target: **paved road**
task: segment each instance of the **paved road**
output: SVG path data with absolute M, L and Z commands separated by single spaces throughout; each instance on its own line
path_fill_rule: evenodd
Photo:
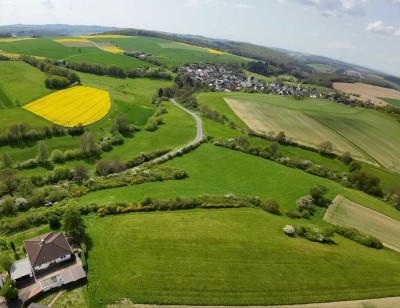
M 187 147 L 196 145 L 198 143 L 204 138 L 203 128 L 203 124 L 202 120 L 198 115 L 186 108 L 181 105 L 173 98 L 169 100 L 173 104 L 187 113 L 195 119 L 196 123 L 196 130 L 197 128 L 196 136 L 194 139 L 186 144 L 179 147 L 165 154 L 150 161 L 148 162 L 153 163 L 159 163 L 167 159 L 168 157 L 173 156 L 180 151 Z

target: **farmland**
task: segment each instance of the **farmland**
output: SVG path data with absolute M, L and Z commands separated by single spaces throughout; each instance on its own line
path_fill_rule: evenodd
M 80 125 L 89 125 L 103 118 L 109 111 L 111 107 L 110 97 L 107 91 L 97 89 L 85 86 L 80 86 L 64 90 L 51 94 L 24 106 L 24 108 L 56 124 L 67 127 L 72 127 Z
M 349 151 L 357 159 L 372 163 L 378 163 L 388 169 L 399 172 L 400 168 L 399 153 L 399 144 L 396 137 L 400 134 L 400 125 L 394 120 L 376 111 L 352 108 L 321 100 L 311 100 L 297 101 L 291 98 L 264 96 L 252 96 L 236 95 L 227 97 L 227 101 L 233 109 L 246 123 L 249 127 L 261 133 L 268 133 L 271 129 L 276 132 L 285 131 L 287 137 L 308 145 L 315 147 L 324 140 L 328 140 L 332 143 L 334 151 L 339 152 Z
M 386 98 L 390 99 L 399 100 L 400 98 L 400 92 L 393 89 L 389 89 L 381 87 L 369 85 L 361 83 L 349 84 L 351 83 L 334 83 L 333 85 L 334 89 L 344 92 L 348 94 L 354 98 L 363 100 L 364 101 L 370 100 L 372 102 L 378 105 L 386 105 L 388 102 L 381 98 Z
M 0 62 L 0 88 L 4 94 L 12 104 L 5 105 L 8 107 L 13 107 L 18 101 L 21 106 L 33 100 L 50 93 L 52 91 L 45 87 L 44 81 L 45 79 L 45 74 L 33 67 L 23 62 Z
M 67 47 L 60 43 L 48 38 L 40 38 L 42 39 L 15 41 L 16 42 L 4 43 L 0 42 L 0 50 L 11 53 L 20 54 L 24 54 L 43 57 L 60 60 L 65 59 L 71 62 L 80 62 L 84 61 L 90 63 L 105 65 L 115 65 L 125 69 L 140 67 L 146 67 L 151 66 L 150 64 L 131 57 L 124 56 L 119 54 L 115 54 L 101 50 L 92 44 L 91 47 Z
M 107 204 L 117 201 L 126 202 L 140 202 L 146 197 L 151 196 L 157 199 L 166 199 L 180 196 L 194 197 L 205 193 L 224 195 L 231 193 L 245 195 L 254 195 L 263 198 L 273 198 L 277 200 L 282 211 L 291 210 L 296 208 L 295 200 L 308 193 L 309 188 L 318 184 L 327 186 L 329 190 L 329 196 L 332 200 L 336 195 L 340 194 L 353 201 L 362 204 L 400 221 L 400 213 L 383 202 L 358 191 L 346 188 L 337 183 L 296 170 L 264 159 L 218 147 L 206 143 L 192 153 L 168 162 L 167 165 L 186 170 L 189 177 L 182 181 L 168 181 L 160 183 L 148 183 L 133 187 L 124 187 L 90 193 L 80 198 L 79 202 L 88 204 L 92 203 Z M 203 163 L 204 157 L 208 157 L 207 164 Z
M 371 210 L 366 208 L 359 204 L 347 200 L 341 196 L 337 196 L 325 214 L 324 220 L 337 225 L 355 228 L 366 233 L 374 236 L 380 239 L 385 245 L 398 251 L 400 251 L 400 241 L 399 237 L 400 229 L 400 222 Z
M 335 235 L 336 245 L 323 245 L 298 238 L 287 238 L 280 229 L 287 222 L 287 218 L 274 216 L 254 209 L 228 209 L 224 210 L 198 210 L 160 213 L 148 213 L 100 218 L 88 218 L 87 223 L 93 246 L 89 254 L 89 307 L 102 307 L 126 297 L 137 303 L 217 305 L 254 305 L 281 304 L 338 300 L 397 295 L 400 272 L 398 265 L 400 255 L 390 250 L 372 250 Z M 290 280 L 290 288 L 286 287 Z
M 126 298 L 137 304 L 228 305 L 259 305 L 304 303 L 399 296 L 400 254 L 388 247 L 400 248 L 398 238 L 400 213 L 391 202 L 400 180 L 400 124 L 391 117 L 377 110 L 347 106 L 321 99 L 296 100 L 292 97 L 229 91 L 211 91 L 207 83 L 196 86 L 178 68 L 183 65 L 203 62 L 236 64 L 223 80 L 232 79 L 231 72 L 242 69 L 249 59 L 213 49 L 152 37 L 109 35 L 43 38 L 27 40 L 0 40 L 0 49 L 8 53 L 25 54 L 72 62 L 84 61 L 129 70 L 146 67 L 165 69 L 173 78 L 169 80 L 163 76 L 150 75 L 153 79 L 141 78 L 144 74 L 131 74 L 129 78 L 117 78 L 75 71 L 63 61 L 53 61 L 51 65 L 34 67 L 20 61 L 0 61 L 0 131 L 1 135 L 0 166 L 13 181 L 0 180 L 0 227 L 9 244 L 13 242 L 23 257 L 23 240 L 50 231 L 50 220 L 61 218 L 66 209 L 77 207 L 87 227 L 88 283 L 83 287 L 67 288 L 52 307 L 105 307 Z M 288 237 L 281 230 L 287 225 L 324 229 L 336 224 L 348 225 L 381 238 L 388 246 L 381 250 L 368 248 L 337 234 L 332 235 L 332 244 L 312 242 L 298 236 Z M 385 196 L 380 199 L 367 194 L 350 180 L 351 168 L 339 156 L 322 154 L 299 144 L 318 148 L 322 141 L 330 141 L 336 155 L 349 151 L 360 164 L 361 171 L 379 176 Z M 169 101 L 172 96 L 203 119 L 204 143 L 171 157 L 160 166 L 140 163 L 140 158 L 147 158 L 156 151 L 176 149 L 194 139 L 198 128 L 192 116 Z M 173 210 L 167 206 L 161 212 L 152 202 L 202 197 L 214 195 L 223 200 L 218 209 Z M 326 199 L 333 200 L 338 194 L 331 208 L 314 205 L 304 214 L 297 201 L 318 185 L 327 187 Z M 74 71 L 82 85 L 57 91 L 45 88 L 45 77 L 64 76 Z M 250 75 L 268 81 L 280 78 L 296 86 L 303 81 L 278 70 L 275 76 L 263 77 L 243 70 L 241 80 L 251 80 Z M 281 215 L 273 215 L 260 209 L 255 197 L 277 201 Z M 251 133 L 249 129 L 273 136 L 283 130 L 291 143 L 280 142 Z M 82 145 L 88 136 L 93 137 L 95 151 L 86 153 Z M 39 301 L 47 306 L 56 296 L 48 292 Z M 133 56 L 145 56 L 146 62 L 119 53 L 123 51 L 138 51 Z M 328 65 L 310 64 L 315 70 L 328 72 L 333 68 Z M 125 131 L 115 129 L 122 114 Z M 234 204 L 243 207 L 232 209 L 229 200 L 246 200 Z M 119 164 L 104 172 L 99 168 L 105 165 Z M 84 130 L 66 129 L 79 124 L 85 125 Z M 26 205 L 17 205 L 16 198 L 26 199 Z M 319 90 L 326 91 L 323 86 L 302 85 Z M 79 169 L 85 173 L 81 180 L 76 178 Z M 20 127 L 32 133 L 18 135 Z M 67 127 L 57 132 L 54 123 Z M 39 161 L 40 151 L 44 147 L 45 157 Z M 244 85 L 243 89 L 250 92 L 256 89 Z M 396 101 L 385 93 L 382 99 Z M 268 152 L 276 146 L 276 157 Z M 145 209 L 149 212 L 127 213 Z
M 108 42 L 112 43 L 121 49 L 127 51 L 137 51 L 137 50 L 152 54 L 156 60 L 169 66 L 178 65 L 182 65 L 185 63 L 202 62 L 204 61 L 222 63 L 226 62 L 231 63 L 237 63 L 248 62 L 248 59 L 215 51 L 211 52 L 206 48 L 175 42 L 159 38 L 145 37 L 114 37 L 116 38 L 91 36 L 89 37 L 84 37 L 96 42 Z

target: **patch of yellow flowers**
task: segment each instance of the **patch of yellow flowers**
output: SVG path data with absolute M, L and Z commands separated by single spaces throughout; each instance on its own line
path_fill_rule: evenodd
M 24 106 L 25 109 L 30 111 L 49 121 L 65 127 L 73 127 L 79 125 L 88 125 L 98 121 L 107 115 L 111 107 L 111 103 L 109 94 L 107 91 L 85 86 L 76 86 L 71 88 L 59 91 L 46 96 Z

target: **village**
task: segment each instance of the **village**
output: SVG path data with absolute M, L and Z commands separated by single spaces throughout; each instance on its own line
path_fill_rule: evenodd
M 213 65 L 204 63 L 181 67 L 180 71 L 191 78 L 195 83 L 202 83 L 212 90 L 229 92 L 234 91 L 241 91 L 253 93 L 264 93 L 272 95 L 288 96 L 292 96 L 297 99 L 312 98 L 317 98 L 326 99 L 347 105 L 356 106 L 361 104 L 365 107 L 373 107 L 372 103 L 358 101 L 349 97 L 349 96 L 327 88 L 326 91 L 320 91 L 314 88 L 304 86 L 300 83 L 296 85 L 291 84 L 287 82 L 279 82 L 276 80 L 272 82 L 266 83 L 250 75 L 239 74 L 221 65 Z

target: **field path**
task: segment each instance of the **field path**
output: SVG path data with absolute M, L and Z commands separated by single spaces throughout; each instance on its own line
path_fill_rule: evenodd
M 195 119 L 196 123 L 196 135 L 194 139 L 186 144 L 183 145 L 165 154 L 150 161 L 148 162 L 151 163 L 158 163 L 162 162 L 166 160 L 170 157 L 173 156 L 184 149 L 185 148 L 196 145 L 197 144 L 204 138 L 203 125 L 202 119 L 196 114 L 188 109 L 179 104 L 173 97 L 170 101 L 173 104 L 187 113 Z
M 379 308 L 398 308 L 400 305 L 400 297 L 389 297 L 387 298 L 369 299 L 365 300 L 343 301 L 339 302 L 317 303 L 310 304 L 288 305 L 261 306 L 200 306 L 178 305 L 148 305 L 136 304 L 120 306 L 116 305 L 110 305 L 110 307 L 117 308 L 121 307 L 128 308 L 194 308 L 364 308 L 368 307 Z

